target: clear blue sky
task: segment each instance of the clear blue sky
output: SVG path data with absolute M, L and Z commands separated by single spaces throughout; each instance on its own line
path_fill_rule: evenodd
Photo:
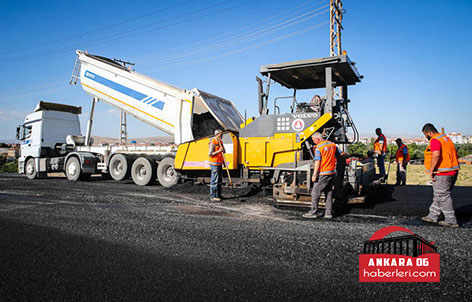
M 91 53 L 136 62 L 136 71 L 182 88 L 191 89 L 196 87 L 233 101 L 242 114 L 258 116 L 255 76 L 259 75 L 260 65 L 327 56 L 329 52 L 328 1 L 245 0 L 108 1 L 19 1 L 1 0 L 0 5 L 0 29 L 2 36 L 0 47 L 0 140 L 13 140 L 16 127 L 40 100 L 65 103 L 83 107 L 82 126 L 84 130 L 91 99 L 79 86 L 68 85 L 75 59 L 75 48 L 86 49 Z M 419 135 L 424 122 L 432 122 L 450 132 L 472 133 L 470 88 L 472 64 L 469 58 L 472 48 L 471 21 L 472 1 L 405 1 L 344 0 L 343 47 L 365 77 L 363 82 L 350 88 L 350 112 L 361 133 L 372 133 L 376 127 L 382 127 L 385 133 Z M 118 137 L 119 114 L 106 104 L 100 103 L 95 114 L 94 135 Z M 162 133 L 137 121 L 129 121 L 129 137 L 156 136 Z M 281 88 L 270 92 L 284 92 Z M 309 98 L 310 92 L 300 96 Z

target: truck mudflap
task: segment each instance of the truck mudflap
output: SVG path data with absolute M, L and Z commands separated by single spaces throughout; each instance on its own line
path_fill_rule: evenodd
M 73 152 L 69 154 L 68 154 L 64 162 L 64 170 L 68 160 L 72 157 L 76 157 L 80 159 L 81 169 L 83 173 L 97 173 L 97 165 L 100 160 L 97 157 L 97 156 L 92 153 L 86 152 Z

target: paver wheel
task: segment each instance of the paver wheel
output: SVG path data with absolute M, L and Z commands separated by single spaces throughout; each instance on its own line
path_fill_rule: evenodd
M 157 177 L 159 181 L 160 184 L 165 187 L 170 187 L 178 183 L 179 177 L 178 173 L 174 170 L 174 159 L 170 157 L 165 157 L 159 164 L 157 170 Z
M 134 161 L 131 170 L 131 176 L 135 184 L 143 186 L 150 184 L 154 182 L 156 178 L 156 165 L 154 161 L 145 157 L 141 157 Z
M 130 164 L 129 160 L 127 156 L 123 154 L 115 154 L 111 159 L 109 165 L 109 172 L 112 178 L 117 181 L 120 181 L 129 177 L 130 173 Z

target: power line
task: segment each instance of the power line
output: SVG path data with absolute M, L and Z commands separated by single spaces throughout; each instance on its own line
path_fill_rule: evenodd
M 141 61 L 141 63 L 145 63 L 159 61 L 161 57 L 163 61 L 169 61 L 183 57 L 194 56 L 199 54 L 206 53 L 219 49 L 226 48 L 230 46 L 249 41 L 268 34 L 273 33 L 315 17 L 328 11 L 326 10 L 310 16 L 310 14 L 319 11 L 329 5 L 325 5 L 321 7 L 310 11 L 287 20 L 283 20 L 275 25 L 267 24 L 269 26 L 254 29 L 231 36 L 231 38 L 223 36 L 223 39 L 216 40 L 212 43 L 204 43 L 202 46 L 192 49 L 172 54 L 158 56 L 147 60 Z M 289 16 L 294 14 L 294 13 L 287 15 Z
M 5 98 L 13 97 L 18 96 L 19 93 L 27 93 L 46 88 L 54 87 L 55 86 L 62 85 L 66 82 L 64 81 L 59 81 L 55 82 L 47 84 L 34 87 L 17 90 L 16 89 L 14 94 L 4 94 L 0 95 L 0 99 Z
M 277 42 L 281 40 L 285 39 L 302 34 L 309 31 L 319 28 L 330 23 L 326 21 L 321 23 L 308 27 L 298 31 L 263 42 L 262 42 L 242 48 L 226 53 L 216 56 L 204 59 L 188 61 L 179 65 L 165 65 L 158 70 L 167 70 L 197 64 L 214 60 L 229 56 L 235 54 L 255 49 Z
M 206 53 L 210 53 L 216 51 L 220 49 L 224 49 L 238 44 L 246 43 L 250 41 L 270 34 L 295 25 L 325 13 L 328 12 L 328 8 L 326 10 L 319 12 L 316 14 L 297 20 L 303 16 L 306 16 L 307 14 L 293 18 L 289 20 L 267 28 L 248 34 L 238 37 L 237 39 L 229 40 L 225 43 L 218 42 L 196 51 L 190 51 L 186 53 L 177 55 L 173 57 L 169 56 L 167 58 L 159 60 L 159 59 L 151 61 L 150 60 L 146 61 L 152 65 L 165 63 L 169 63 L 174 61 L 178 61 L 190 57 L 194 58 L 195 56 L 202 55 Z M 318 11 L 319 9 L 311 11 Z
M 92 40 L 88 42 L 82 42 L 88 47 L 111 42 L 114 41 L 129 37 L 134 37 L 138 35 L 154 31 L 189 22 L 199 18 L 210 16 L 221 12 L 237 8 L 257 2 L 262 0 L 253 0 L 248 2 L 236 5 L 223 9 L 189 18 L 184 18 L 189 14 L 183 14 L 176 16 L 157 22 L 156 22 L 130 30 L 99 39 Z M 39 53 L 25 56 L 2 60 L 0 60 L 0 63 L 12 62 L 21 60 L 30 59 L 63 53 L 69 51 L 74 50 L 79 47 L 76 45 L 56 49 L 43 53 Z M 232 1 L 233 0 L 228 0 L 199 9 L 192 12 L 191 15 L 200 12 L 205 11 L 214 7 L 222 5 Z M 135 33 L 134 32 L 169 21 L 173 20 L 183 18 L 183 20 L 148 30 Z
M 186 44 L 185 46 L 175 47 L 162 52 L 161 51 L 161 56 L 165 56 L 167 54 L 173 54 L 180 50 L 186 50 L 190 48 L 201 45 L 205 48 L 210 42 L 214 43 L 215 39 L 217 41 L 227 36 L 231 36 L 239 32 L 247 29 L 251 29 L 261 24 L 267 25 L 267 22 L 280 16 L 284 16 L 287 17 L 304 11 L 311 7 L 316 6 L 327 1 L 323 0 L 315 4 L 313 4 L 311 0 L 304 3 L 298 5 L 282 12 L 278 14 L 273 15 L 270 17 L 261 20 L 257 22 L 250 25 L 244 26 L 237 29 L 218 36 L 191 44 Z M 151 58 L 155 58 L 155 54 L 148 55 L 134 57 L 134 61 L 145 60 Z M 290 14 L 289 12 L 299 9 L 299 8 L 308 5 L 307 7 Z
M 1 51 L 0 54 L 10 53 L 13 52 L 27 50 L 47 45 L 68 40 L 86 35 L 97 32 L 125 24 L 147 17 L 179 7 L 195 1 L 196 0 L 189 0 L 182 3 L 154 11 L 137 17 L 120 22 L 113 24 L 94 29 L 89 31 L 73 35 L 46 42 L 36 44 L 25 47 L 13 49 L 5 51 Z
M 33 97 L 37 97 L 47 95 L 49 95 L 57 91 L 59 91 L 68 88 L 68 86 L 66 83 L 64 86 L 60 87 L 53 88 L 41 91 L 28 93 L 26 94 L 18 94 L 7 97 L 0 97 L 0 101 L 9 101 L 21 98 Z

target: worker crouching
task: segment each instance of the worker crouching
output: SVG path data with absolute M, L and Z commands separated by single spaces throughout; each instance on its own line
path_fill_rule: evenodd
M 222 142 L 222 131 L 218 129 L 219 130 L 215 130 L 215 137 L 212 139 L 210 139 L 209 150 L 209 156 L 211 173 L 210 190 L 210 201 L 221 201 L 222 171 L 222 167 L 224 163 L 224 158 L 223 154 L 225 151 L 224 146 Z
M 325 194 L 325 201 L 326 207 L 324 215 L 324 218 L 331 219 L 333 214 L 332 209 L 333 201 L 332 197 L 333 189 L 333 185 L 336 173 L 336 157 L 341 155 L 346 157 L 346 153 L 341 153 L 338 147 L 332 142 L 323 139 L 322 133 L 317 132 L 312 135 L 312 139 L 316 146 L 314 148 L 315 153 L 314 162 L 314 169 L 312 179 L 313 183 L 313 187 L 311 195 L 312 201 L 310 211 L 301 217 L 309 219 L 319 218 L 323 216 L 318 210 L 318 202 L 322 192 Z
M 396 178 L 396 185 L 400 186 L 401 185 L 406 185 L 407 166 L 410 160 L 410 157 L 408 147 L 403 143 L 401 138 L 397 138 L 396 143 L 398 147 L 396 154 L 397 171 Z

